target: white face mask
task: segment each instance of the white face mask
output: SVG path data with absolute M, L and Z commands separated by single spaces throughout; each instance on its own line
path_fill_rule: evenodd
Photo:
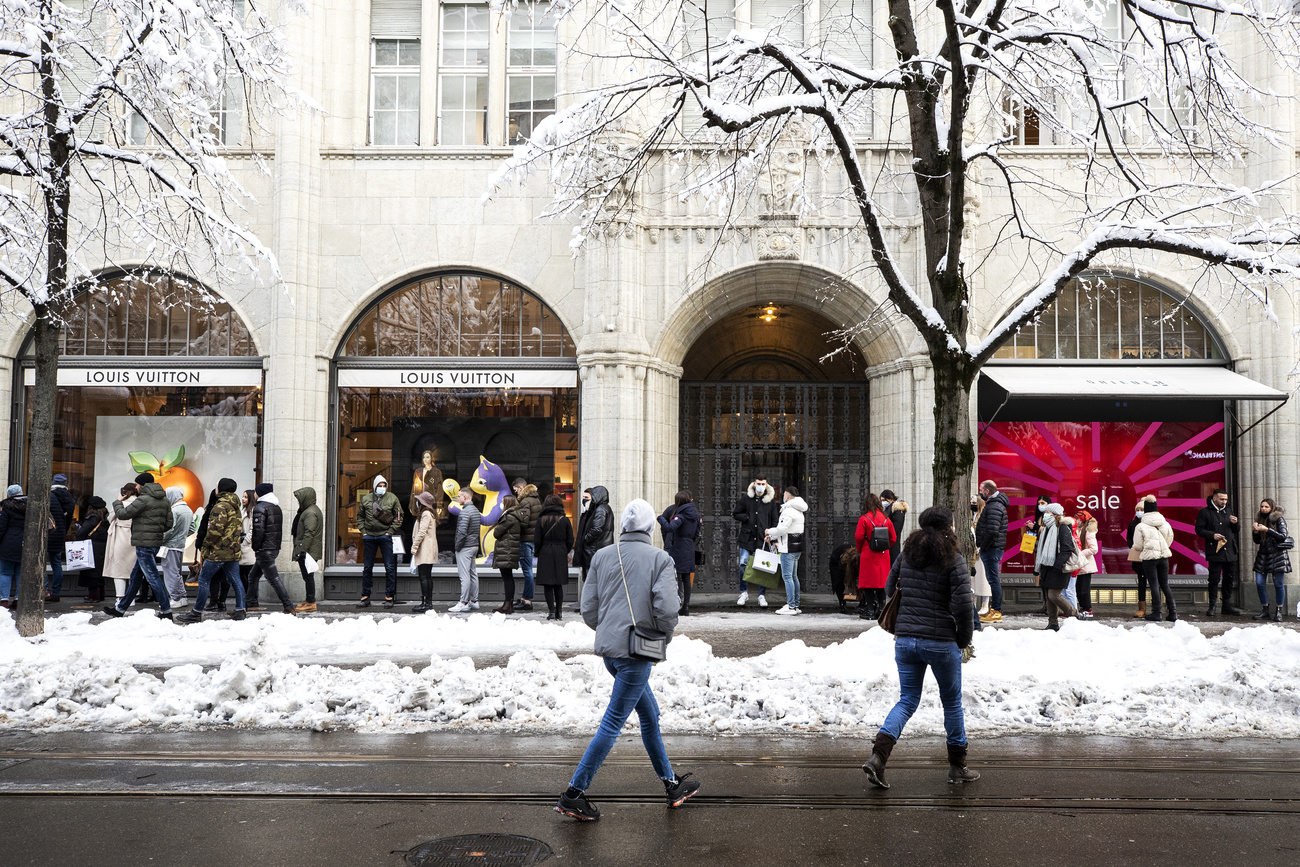
M 755 492 L 760 494 L 765 492 L 766 488 L 766 484 L 755 484 Z
M 377 495 L 382 496 L 386 494 L 387 490 L 387 486 L 383 485 L 378 485 L 375 489 Z

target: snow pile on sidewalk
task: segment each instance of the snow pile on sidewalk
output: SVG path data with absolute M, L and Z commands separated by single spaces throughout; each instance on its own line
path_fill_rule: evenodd
M 18 637 L 10 618 L 0 616 L 0 653 L 9 663 L 0 687 L 0 727 L 116 729 L 144 725 L 188 727 L 227 725 L 325 730 L 540 729 L 595 730 L 612 682 L 599 659 L 586 653 L 563 662 L 554 651 L 590 644 L 591 632 L 579 623 L 557 626 L 478 615 L 463 619 L 434 615 L 397 621 L 265 618 L 255 621 L 212 623 L 184 630 L 145 613 L 95 626 L 73 623 L 32 644 Z M 967 729 L 974 735 L 1034 731 L 1165 737 L 1300 737 L 1300 633 L 1271 626 L 1234 630 L 1210 639 L 1189 625 L 1118 627 L 1068 621 L 1059 634 L 1036 630 L 987 630 L 976 637 L 977 657 L 963 669 Z M 752 659 L 715 658 L 708 644 L 681 635 L 652 677 L 666 731 L 704 733 L 812 732 L 870 737 L 898 696 L 892 636 L 876 629 L 828 648 L 809 648 L 796 638 Z M 392 648 L 404 638 L 466 649 L 525 645 L 504 665 L 477 669 L 470 658 L 449 659 L 437 651 L 418 669 L 384 661 L 356 670 L 292 661 L 312 645 L 353 653 L 366 644 Z M 169 668 L 161 678 L 136 669 L 194 656 L 191 640 L 220 648 L 223 663 L 206 671 L 193 661 Z M 942 716 L 931 677 L 909 733 L 942 734 Z

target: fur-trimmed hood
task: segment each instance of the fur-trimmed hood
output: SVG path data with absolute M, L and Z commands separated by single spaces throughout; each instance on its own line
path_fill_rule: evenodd
M 887 507 L 886 511 L 891 512 L 897 511 L 898 512 L 907 512 L 909 508 L 907 502 L 900 499 L 895 501 Z
M 771 503 L 775 496 L 775 488 L 769 483 L 766 487 L 765 494 L 761 500 L 764 503 Z M 751 482 L 747 489 L 747 495 L 752 498 L 756 498 L 755 489 L 755 483 Z

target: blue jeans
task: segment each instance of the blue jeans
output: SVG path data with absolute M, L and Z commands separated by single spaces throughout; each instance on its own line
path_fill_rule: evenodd
M 365 599 L 370 597 L 373 589 L 373 568 L 376 551 L 382 553 L 385 568 L 386 596 L 391 597 L 396 593 L 396 560 L 393 552 L 392 537 L 388 535 L 375 536 L 371 535 L 363 535 L 363 546 L 362 595 Z
M 1285 586 L 1285 572 L 1274 572 L 1272 576 L 1272 582 L 1274 586 L 1276 603 L 1280 606 L 1285 604 L 1286 595 Z M 1262 606 L 1266 606 L 1268 602 L 1267 585 L 1267 574 L 1256 572 L 1255 578 L 1259 599 Z
M 648 683 L 652 665 L 651 661 L 605 657 L 604 665 L 615 679 L 609 704 L 596 733 L 586 750 L 570 783 L 572 787 L 585 791 L 615 743 L 628 717 L 634 709 L 639 717 L 642 741 L 656 773 L 661 780 L 673 780 L 673 772 L 663 744 L 659 726 L 659 708 Z
M 523 590 L 520 598 L 531 602 L 535 593 L 534 564 L 534 542 L 520 542 L 519 561 L 523 577 Z
M 222 574 L 236 595 L 235 610 L 245 610 L 245 600 L 243 584 L 239 579 L 239 566 L 238 561 L 217 561 L 205 560 L 198 579 L 198 589 L 193 611 L 201 613 L 204 609 L 210 589 L 211 580 Z
M 985 568 L 987 579 L 991 589 L 991 599 L 990 606 L 992 610 L 1001 611 L 1003 603 L 1003 591 L 1000 581 L 1000 566 L 1005 549 L 994 549 L 980 552 L 980 558 Z
M 157 599 L 160 611 L 164 613 L 170 612 L 170 599 L 156 564 L 157 546 L 136 547 L 136 564 L 131 573 L 126 595 L 116 603 L 118 610 L 124 612 L 131 607 L 140 588 L 142 579 L 147 580 Z
M 17 595 L 21 561 L 0 560 L 0 599 L 16 599 Z
M 48 592 L 54 596 L 60 596 L 63 577 L 62 558 L 61 554 L 55 553 L 51 553 L 48 558 L 52 574 L 47 585 Z
M 781 553 L 780 558 L 780 564 L 788 605 L 793 608 L 800 608 L 800 592 L 797 574 L 797 563 L 801 555 L 800 553 Z
M 1071 575 L 1066 589 L 1062 593 L 1062 597 L 1073 607 L 1077 610 L 1078 606 L 1076 588 L 1077 576 Z
M 890 712 L 880 730 L 898 740 L 905 725 L 918 708 L 927 667 L 932 669 L 939 687 L 948 745 L 966 747 L 967 741 L 964 730 L 961 679 L 961 652 L 955 642 L 905 637 L 898 637 L 895 643 L 895 655 L 900 681 L 900 699 Z

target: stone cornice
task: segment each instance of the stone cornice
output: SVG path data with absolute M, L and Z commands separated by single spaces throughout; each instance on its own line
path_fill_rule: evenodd
M 514 149 L 510 147 L 481 147 L 473 148 L 427 147 L 403 148 L 369 146 L 357 148 L 323 148 L 320 153 L 322 160 L 391 161 L 421 161 L 502 160 L 512 156 Z

